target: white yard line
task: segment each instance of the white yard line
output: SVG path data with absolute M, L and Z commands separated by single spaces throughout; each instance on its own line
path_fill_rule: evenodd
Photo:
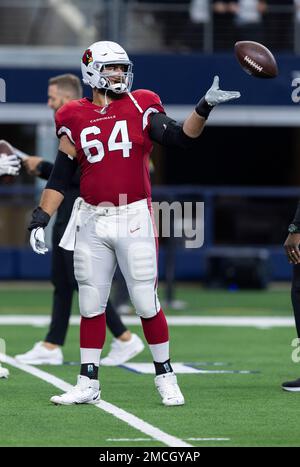
M 266 329 L 276 327 L 295 327 L 295 322 L 293 317 L 283 317 L 259 316 L 255 317 L 251 316 L 244 316 L 240 317 L 230 316 L 167 316 L 168 324 L 172 326 L 207 326 L 242 327 L 253 327 L 262 329 Z M 27 325 L 40 327 L 41 326 L 48 326 L 50 322 L 50 317 L 46 315 L 8 315 L 0 315 L 0 325 Z M 127 325 L 140 325 L 140 319 L 135 316 L 122 316 L 122 321 Z M 72 316 L 70 320 L 70 325 L 78 325 L 80 321 L 80 316 Z
M 155 441 L 155 439 L 151 438 L 109 438 L 105 440 L 111 442 L 133 442 L 151 441 Z M 186 438 L 187 441 L 230 441 L 230 438 L 201 438 L 195 437 L 197 438 L 191 437 L 190 438 Z
M 128 424 L 130 426 L 153 438 L 158 441 L 163 443 L 168 446 L 173 447 L 193 447 L 189 444 L 180 439 L 168 434 L 128 412 L 112 404 L 102 400 L 99 404 L 95 404 L 95 407 L 103 410 Z M 53 375 L 30 365 L 19 364 L 14 358 L 0 353 L 0 360 L 16 368 L 32 375 L 56 387 L 65 392 L 71 389 L 72 385 Z
M 191 441 L 230 441 L 230 438 L 197 438 L 189 437 L 191 438 L 186 438 L 186 440 Z
M 109 442 L 130 442 L 134 441 L 134 442 L 151 441 L 156 441 L 152 438 L 109 438 L 105 440 Z

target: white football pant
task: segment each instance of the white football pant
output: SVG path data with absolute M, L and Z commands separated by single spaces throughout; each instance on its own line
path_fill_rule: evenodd
M 144 318 L 150 318 L 156 315 L 161 309 L 157 295 L 157 254 L 155 229 L 146 199 L 123 206 L 115 207 L 92 206 L 82 200 L 79 206 L 76 225 L 76 236 L 74 254 L 74 269 L 79 288 L 79 302 L 81 315 L 88 318 L 104 313 L 110 292 L 111 285 L 117 262 L 126 281 L 130 297 L 138 315 Z

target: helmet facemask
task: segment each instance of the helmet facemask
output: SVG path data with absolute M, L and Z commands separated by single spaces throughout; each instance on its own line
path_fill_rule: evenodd
M 129 61 L 125 63 L 118 61 L 113 62 L 105 63 L 98 61 L 93 62 L 93 68 L 98 72 L 99 76 L 99 81 L 97 87 L 98 89 L 102 89 L 114 92 L 114 93 L 119 94 L 126 92 L 130 92 L 132 85 L 133 79 L 132 66 L 133 68 L 132 62 Z M 106 70 L 106 68 L 112 65 L 121 65 L 125 67 L 123 72 L 111 70 Z M 119 78 L 115 82 L 114 78 Z

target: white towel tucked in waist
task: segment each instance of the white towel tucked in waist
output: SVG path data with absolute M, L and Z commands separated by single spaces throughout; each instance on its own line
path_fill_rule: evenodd
M 63 236 L 60 241 L 59 246 L 65 249 L 65 250 L 74 251 L 75 245 L 75 241 L 76 229 L 77 221 L 80 205 L 83 200 L 80 196 L 75 201 L 73 207 L 71 215 L 67 226 Z

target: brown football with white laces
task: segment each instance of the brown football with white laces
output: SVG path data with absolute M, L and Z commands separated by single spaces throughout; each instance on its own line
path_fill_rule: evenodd
M 278 74 L 278 67 L 275 59 L 273 55 L 269 49 L 263 45 L 259 43 L 251 41 L 240 41 L 235 44 L 235 54 L 239 63 L 244 70 L 249 74 L 256 77 L 266 79 L 271 78 L 275 78 Z

